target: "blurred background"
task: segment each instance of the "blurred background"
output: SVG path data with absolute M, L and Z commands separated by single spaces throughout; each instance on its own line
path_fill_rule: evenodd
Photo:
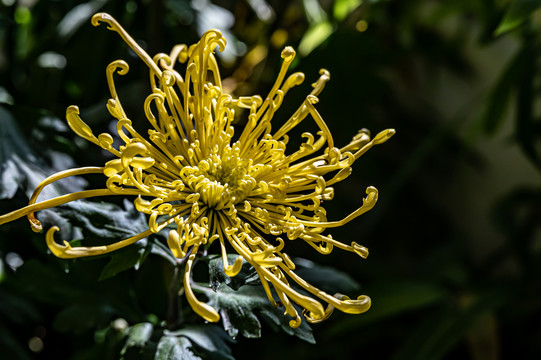
M 366 314 L 353 316 L 335 312 L 328 321 L 313 326 L 314 345 L 263 324 L 261 339 L 249 339 L 239 334 L 233 343 L 225 341 L 236 359 L 470 359 L 541 358 L 541 327 L 536 317 L 541 311 L 541 142 L 540 72 L 541 50 L 541 1 L 520 0 L 366 0 L 116 1 L 0 0 L 0 214 L 25 206 L 33 189 L 45 176 L 70 167 L 104 164 L 107 154 L 71 133 L 64 120 L 65 108 L 77 104 L 96 134 L 110 129 L 112 119 L 104 107 L 109 96 L 105 75 L 106 64 L 121 57 L 130 64 L 130 73 L 117 80 L 119 95 L 133 123 L 144 124 L 143 100 L 149 92 L 148 71 L 115 33 L 90 25 L 90 16 L 100 11 L 111 13 L 149 53 L 168 52 L 176 43 L 193 44 L 209 27 L 221 29 L 228 41 L 227 50 L 219 55 L 225 87 L 235 95 L 267 94 L 279 70 L 281 49 L 288 44 L 298 50 L 291 71 L 305 72 L 305 83 L 289 92 L 275 122 L 285 122 L 307 95 L 321 68 L 331 71 L 331 78 L 316 107 L 327 123 L 338 145 L 346 145 L 361 127 L 376 132 L 393 127 L 398 132 L 390 141 L 371 150 L 354 164 L 352 176 L 335 187 L 335 199 L 325 205 L 329 219 L 340 219 L 358 207 L 366 186 L 375 185 L 381 193 L 376 208 L 355 221 L 332 232 L 334 237 L 345 242 L 356 241 L 370 249 L 367 260 L 336 250 L 326 257 L 295 241 L 287 253 L 348 274 L 361 288 L 347 295 L 367 294 L 374 305 Z M 136 248 L 135 261 L 123 252 L 112 266 L 110 258 L 70 261 L 59 260 L 47 251 L 43 234 L 33 234 L 24 219 L 0 227 L 0 351 L 10 359 L 117 359 L 126 348 L 122 329 L 142 321 L 158 324 L 165 318 L 170 271 L 161 257 L 152 255 L 142 265 Z M 49 194 L 101 186 L 102 177 L 63 182 Z M 120 201 L 114 209 L 125 210 L 125 226 L 142 220 Z M 61 212 L 43 212 L 45 218 L 67 226 Z M 96 227 L 104 226 L 109 209 L 105 205 Z M 72 228 L 72 239 L 82 235 Z

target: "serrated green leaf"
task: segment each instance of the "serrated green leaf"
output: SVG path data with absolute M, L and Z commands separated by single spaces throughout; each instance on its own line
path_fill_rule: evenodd
M 506 12 L 504 17 L 497 28 L 494 33 L 497 36 L 512 30 L 519 26 L 531 16 L 533 12 L 537 10 L 541 5 L 541 0 L 514 0 L 511 4 Z
M 310 343 L 315 343 L 310 326 L 304 320 L 298 328 L 292 329 L 289 325 L 290 317 L 284 315 L 284 308 L 275 308 L 268 299 L 265 292 L 261 286 L 252 286 L 246 285 L 241 287 L 236 291 L 228 287 L 221 287 L 214 291 L 203 284 L 194 285 L 194 290 L 204 293 L 209 299 L 209 305 L 216 309 L 220 313 L 224 328 L 230 336 L 235 337 L 240 333 L 247 338 L 257 338 L 261 336 L 261 324 L 256 314 L 261 314 L 266 321 L 270 321 L 272 325 L 277 325 L 288 334 L 296 336 Z
M 215 292 L 209 292 L 209 288 L 203 290 L 208 297 L 213 299 L 210 304 L 220 311 L 224 328 L 232 337 L 236 337 L 239 332 L 246 337 L 260 337 L 261 325 L 254 311 L 260 314 L 265 321 L 287 333 L 298 337 L 310 343 L 315 343 L 310 326 L 305 321 L 298 329 L 292 329 L 289 325 L 290 318 L 283 315 L 283 309 L 277 309 L 272 306 L 261 287 L 244 285 L 259 285 L 260 282 L 255 271 L 249 264 L 245 262 L 241 271 L 236 277 L 231 278 L 225 275 L 221 258 L 217 256 L 209 261 L 209 271 L 211 287 Z M 356 293 L 360 288 L 359 284 L 348 275 L 330 267 L 321 266 L 303 258 L 298 258 L 294 260 L 297 265 L 296 273 L 304 279 L 329 293 Z M 228 255 L 228 262 L 232 264 L 239 255 Z M 232 290 L 219 288 L 222 283 L 228 285 Z
M 282 308 L 273 308 L 272 311 L 266 310 L 261 310 L 261 316 L 266 320 L 268 324 L 283 331 L 288 335 L 295 336 L 311 344 L 315 344 L 316 341 L 313 335 L 312 329 L 307 321 L 303 321 L 299 327 L 295 328 L 291 328 L 289 325 L 289 318 L 284 315 Z M 302 309 L 295 305 L 292 305 L 296 308 L 297 312 L 302 313 Z
M 192 360 L 200 360 L 201 358 L 197 356 L 191 351 L 192 343 L 188 338 L 184 337 L 180 337 L 169 335 L 163 335 L 158 344 L 157 351 L 155 356 L 155 360 L 175 360 L 179 359 Z
M 166 260 L 173 265 L 177 264 L 177 259 L 173 254 L 169 247 L 159 241 L 152 241 L 152 246 L 149 253 L 159 256 L 164 259 Z
M 209 273 L 210 283 L 213 290 L 217 290 L 222 283 L 224 283 L 235 291 L 244 285 L 255 285 L 260 284 L 260 281 L 256 271 L 248 262 L 244 261 L 240 272 L 234 277 L 227 276 L 224 271 L 222 257 L 220 256 L 210 257 L 209 266 Z M 232 254 L 227 256 L 229 264 L 233 264 L 239 255 Z
M 263 295 L 258 287 L 244 286 L 236 291 L 227 287 L 218 288 L 215 292 L 205 288 L 205 294 L 210 298 L 209 305 L 218 310 L 221 316 L 224 328 L 231 337 L 235 338 L 239 332 L 246 338 L 257 338 L 261 337 L 261 325 L 254 312 L 263 309 L 268 306 L 272 306 L 264 293 Z
M 115 204 L 103 202 L 82 201 L 68 203 L 58 207 L 55 212 L 68 220 L 72 224 L 81 228 L 85 238 L 93 237 L 106 240 L 120 240 L 140 233 L 148 229 L 147 221 L 144 215 L 136 210 L 132 203 L 124 199 L 124 209 Z
M 151 323 L 146 322 L 133 325 L 127 331 L 127 339 L 125 345 L 121 351 L 122 359 L 126 355 L 131 348 L 137 348 L 137 350 L 143 349 L 151 338 L 153 333 L 154 327 Z
M 201 354 L 203 359 L 224 360 L 234 360 L 231 354 L 231 350 L 229 344 L 234 341 L 218 326 L 209 324 L 203 325 L 190 325 L 176 331 L 165 331 L 164 335 L 188 338 L 193 344 L 192 349 L 197 354 Z
M 144 323 L 140 323 L 130 327 L 128 336 L 127 345 L 130 346 L 142 346 L 151 338 L 153 329 L 153 324 L 146 322 Z
M 44 216 L 54 217 L 54 222 L 66 221 L 73 225 L 81 228 L 84 238 L 75 240 L 72 246 L 94 246 L 116 242 L 140 233 L 148 229 L 148 224 L 145 215 L 137 211 L 131 202 L 124 200 L 124 209 L 117 205 L 111 203 L 86 201 L 82 200 L 60 206 L 53 213 Z M 158 254 L 172 263 L 176 261 L 171 253 L 153 237 L 161 235 L 156 234 L 149 238 L 145 238 L 125 248 L 110 254 L 111 260 L 103 269 L 100 275 L 100 280 L 106 279 L 131 268 L 138 268 L 150 253 Z
M 37 185 L 47 177 L 52 171 L 40 158 L 29 145 L 26 139 L 17 126 L 14 118 L 4 107 L 0 106 L 0 199 L 9 199 L 13 197 L 19 188 L 23 189 L 29 197 Z M 42 196 L 48 197 L 56 196 L 62 193 L 56 184 L 52 184 L 44 189 Z
M 100 274 L 99 280 L 104 280 L 114 276 L 119 273 L 134 267 L 137 268 L 144 260 L 148 254 L 148 250 L 149 246 L 153 246 L 146 240 L 139 241 L 131 246 L 116 251 L 111 254 L 111 259 L 103 269 Z
M 127 337 L 126 342 L 121 352 L 121 360 L 140 359 L 169 360 L 185 359 L 190 360 L 208 359 L 223 360 L 233 360 L 229 346 L 232 340 L 223 330 L 217 326 L 209 324 L 201 325 L 188 325 L 181 329 L 174 331 L 165 330 L 161 328 L 155 328 L 152 324 L 147 322 L 134 325 L 127 332 Z

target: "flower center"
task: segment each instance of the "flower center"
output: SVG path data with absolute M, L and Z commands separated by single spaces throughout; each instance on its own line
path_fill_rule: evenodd
M 216 153 L 211 153 L 209 157 L 199 162 L 195 168 L 190 180 L 192 180 L 192 190 L 200 195 L 199 199 L 210 209 L 220 210 L 228 208 L 246 199 L 258 183 L 250 174 L 250 170 L 252 166 L 252 160 L 243 159 L 239 157 L 238 147 L 225 146 L 220 155 Z

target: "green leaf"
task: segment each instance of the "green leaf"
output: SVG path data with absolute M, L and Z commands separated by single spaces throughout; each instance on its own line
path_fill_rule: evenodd
M 276 330 L 280 330 L 284 331 L 287 335 L 295 336 L 311 344 L 315 344 L 316 342 L 312 332 L 312 329 L 307 321 L 303 320 L 300 326 L 296 328 L 289 327 L 289 318 L 284 315 L 284 308 L 272 308 L 270 309 L 265 309 L 261 310 L 261 315 L 264 319 L 270 325 Z M 296 308 L 297 312 L 302 313 L 302 309 L 294 304 L 295 309 Z
M 300 42 L 298 49 L 299 53 L 303 56 L 306 56 L 319 46 L 326 40 L 330 37 L 334 30 L 332 24 L 327 20 L 316 23 L 308 28 Z
M 203 359 L 222 360 L 234 360 L 231 354 L 231 350 L 229 344 L 233 341 L 220 327 L 209 324 L 203 325 L 189 325 L 179 330 L 171 332 L 166 330 L 163 336 L 170 336 L 183 337 L 189 339 L 192 344 L 191 348 L 195 353 L 197 355 L 201 354 Z
M 298 329 L 292 329 L 289 325 L 290 317 L 284 316 L 282 308 L 275 309 L 270 302 L 261 286 L 243 286 L 247 285 L 261 285 L 255 270 L 245 261 L 239 274 L 232 278 L 225 275 L 221 258 L 217 256 L 209 260 L 209 273 L 212 291 L 204 287 L 197 288 L 212 300 L 208 303 L 220 311 L 224 328 L 232 337 L 236 337 L 239 332 L 244 336 L 250 338 L 257 338 L 261 336 L 261 324 L 258 317 L 253 313 L 256 312 L 273 327 L 311 343 L 315 343 L 311 328 L 305 320 Z M 297 258 L 294 261 L 297 266 L 296 273 L 308 282 L 329 293 L 350 293 L 357 292 L 360 287 L 350 276 L 333 268 L 318 265 L 309 260 Z M 239 255 L 228 255 L 228 263 L 233 263 Z M 231 289 L 219 287 L 223 283 Z
M 122 249 L 116 251 L 111 254 L 111 259 L 103 269 L 100 274 L 99 280 L 104 280 L 114 276 L 121 272 L 132 268 L 133 266 L 137 270 L 139 266 L 145 259 L 148 254 L 148 247 L 151 246 L 148 241 L 142 240 L 144 241 L 138 241 L 137 243 Z
M 148 229 L 147 221 L 144 215 L 136 210 L 132 203 L 124 199 L 124 209 L 114 203 L 83 201 L 72 202 L 58 207 L 55 212 L 70 221 L 72 224 L 81 228 L 85 238 L 95 237 L 96 238 L 116 241 L 136 235 Z
M 508 65 L 493 88 L 486 102 L 486 105 L 482 115 L 481 122 L 484 133 L 492 136 L 500 128 L 505 118 L 504 116 L 513 92 L 516 88 L 524 70 L 528 54 L 526 47 L 523 47 L 515 56 Z
M 533 12 L 537 10 L 541 5 L 541 0 L 514 0 L 506 12 L 504 17 L 497 28 L 494 33 L 497 36 L 512 30 L 519 26 L 531 16 Z
M 347 16 L 362 4 L 362 0 L 336 0 L 334 4 L 333 12 L 334 14 L 334 18 L 339 21 L 340 21 L 344 20 Z
M 192 343 L 188 338 L 184 337 L 179 337 L 168 334 L 161 337 L 158 344 L 157 351 L 155 356 L 155 360 L 175 360 L 179 359 L 192 360 L 200 360 L 201 358 L 197 356 L 191 351 Z
M 121 351 L 121 360 L 149 358 L 149 354 L 154 352 L 153 351 L 155 344 L 150 343 L 153 334 L 154 326 L 150 323 L 147 322 L 134 325 L 127 330 L 127 339 L 124 346 Z
M 244 261 L 240 272 L 234 277 L 227 276 L 224 271 L 222 257 L 218 255 L 210 258 L 209 265 L 209 276 L 212 289 L 216 291 L 223 282 L 234 290 L 240 289 L 239 288 L 244 285 L 255 285 L 260 284 L 260 281 L 256 271 L 248 262 Z M 229 264 L 233 264 L 239 256 L 233 254 L 227 256 Z
M 384 287 L 374 288 L 371 292 L 372 298 L 376 300 L 369 312 L 365 314 L 363 322 L 371 322 L 399 314 L 416 309 L 428 306 L 446 298 L 447 293 L 442 287 L 434 284 L 409 281 L 411 282 L 387 283 Z
M 338 293 L 346 294 L 359 291 L 360 286 L 352 277 L 345 273 L 330 267 L 319 265 L 309 260 L 301 258 L 295 258 L 294 261 L 296 265 L 295 273 L 308 282 L 314 285 L 324 291 L 331 294 Z
M 159 241 L 156 240 L 152 242 L 152 245 L 150 249 L 150 253 L 159 256 L 164 259 L 166 260 L 173 265 L 177 264 L 177 259 L 173 254 L 169 247 L 163 243 Z
M 110 203 L 100 202 L 100 203 L 82 200 L 57 207 L 53 214 L 45 214 L 45 216 L 54 217 L 54 223 L 61 221 L 58 217 L 71 224 L 81 228 L 84 238 L 80 240 L 74 240 L 71 246 L 94 246 L 116 242 L 138 234 L 148 229 L 148 224 L 145 215 L 137 211 L 131 202 L 124 200 L 124 209 L 117 205 Z M 145 238 L 125 248 L 110 254 L 111 260 L 103 269 L 100 275 L 100 280 L 106 279 L 131 268 L 138 269 L 150 253 L 157 254 L 174 264 L 176 260 L 170 251 L 153 236 L 149 238 Z M 47 222 L 53 222 L 49 217 Z
M 146 322 L 137 324 L 129 328 L 126 332 L 126 341 L 124 346 L 121 351 L 121 360 L 140 359 L 170 360 L 183 359 L 194 360 L 203 359 L 226 360 L 234 360 L 229 345 L 233 340 L 220 327 L 211 324 L 197 325 L 189 325 L 175 331 L 164 330 L 163 328 L 154 327 L 151 323 Z
M 541 122 L 535 117 L 537 85 L 532 75 L 537 71 L 539 51 L 536 42 L 529 38 L 525 43 L 523 48 L 526 55 L 526 59 L 521 76 L 518 80 L 517 112 L 516 131 L 517 140 L 521 149 L 528 159 L 539 169 L 541 169 L 541 157 L 539 151 L 539 142 Z
M 38 184 L 46 178 L 52 171 L 40 158 L 29 145 L 26 138 L 19 129 L 13 117 L 4 107 L 0 106 L 0 199 L 12 199 L 19 188 L 23 189 L 28 196 L 30 196 Z M 43 190 L 42 195 L 44 198 L 56 196 L 61 194 L 60 188 L 55 184 L 51 184 Z
M 81 27 L 89 22 L 92 15 L 99 11 L 99 9 L 109 0 L 90 0 L 74 7 L 66 14 L 58 24 L 57 27 L 58 36 L 66 40 L 72 36 Z
M 204 284 L 194 285 L 194 290 L 204 293 L 209 299 L 208 304 L 214 308 L 220 313 L 224 328 L 231 337 L 235 338 L 240 332 L 244 337 L 251 338 L 257 338 L 261 337 L 261 325 L 257 313 L 272 325 L 277 326 L 290 335 L 294 335 L 310 343 L 315 343 L 311 329 L 305 320 L 298 328 L 292 329 L 289 325 L 290 317 L 284 315 L 284 308 L 275 308 L 268 299 L 265 292 L 261 286 L 242 286 L 236 291 L 228 287 L 221 287 L 214 291 Z
M 372 305 L 369 311 L 361 315 L 343 319 L 336 327 L 327 331 L 334 336 L 338 336 L 353 331 L 361 326 L 366 326 L 385 319 L 432 305 L 446 299 L 447 293 L 442 287 L 434 284 L 410 281 L 410 282 L 388 283 L 380 287 L 371 287 L 369 293 L 372 300 Z
M 25 293 L 31 296 L 32 300 L 53 304 L 57 303 L 59 299 L 72 300 L 76 298 L 84 298 L 92 295 L 92 292 L 85 286 L 77 286 L 77 280 L 70 277 L 62 270 L 54 266 L 36 259 L 31 259 L 26 261 L 17 271 L 18 275 L 18 281 L 25 284 L 24 289 Z M 35 279 L 40 279 L 40 281 L 35 281 Z
M 464 297 L 462 300 L 460 308 L 452 307 L 447 307 L 434 316 L 431 316 L 422 322 L 407 336 L 403 346 L 399 350 L 394 358 L 397 360 L 405 359 L 429 360 L 442 358 L 461 339 L 476 326 L 481 319 L 493 313 L 494 311 L 503 306 L 512 298 L 516 296 L 515 291 L 512 287 L 498 285 L 498 287 Z
M 261 337 L 261 325 L 257 317 L 254 312 L 263 308 L 271 304 L 264 294 L 261 294 L 260 289 L 250 286 L 244 286 L 237 290 L 233 290 L 227 287 L 222 287 L 215 292 L 207 288 L 201 287 L 197 288 L 210 298 L 209 305 L 215 308 L 220 313 L 224 328 L 233 339 L 238 335 L 239 331 L 247 338 L 257 338 Z
M 16 293 L 12 293 L 3 288 L 0 288 L 0 317 L 5 320 L 1 322 L 2 326 L 6 321 L 16 324 L 21 325 L 25 322 L 38 322 L 40 318 L 40 314 L 33 304 L 25 297 Z
M 54 329 L 60 332 L 66 333 L 81 334 L 96 327 L 109 319 L 114 312 L 114 309 L 93 301 L 91 302 L 77 302 L 65 308 L 59 312 L 54 321 L 53 324 Z
M 127 347 L 134 346 L 143 346 L 151 338 L 153 330 L 153 325 L 150 323 L 140 323 L 130 327 L 126 344 Z
M 28 352 L 28 351 L 9 330 L 10 329 L 0 326 L 0 349 L 2 349 L 2 356 L 5 358 L 10 359 L 31 360 L 32 358 Z

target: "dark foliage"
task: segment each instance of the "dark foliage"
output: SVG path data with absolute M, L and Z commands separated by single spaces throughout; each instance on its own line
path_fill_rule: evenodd
M 320 97 L 317 109 L 327 121 L 337 144 L 346 144 L 359 128 L 398 130 L 392 140 L 365 155 L 356 165 L 352 176 L 336 188 L 336 198 L 326 206 L 330 218 L 340 218 L 360 204 L 362 189 L 374 184 L 380 191 L 380 201 L 370 213 L 334 232 L 335 238 L 359 242 L 371 250 L 367 260 L 337 251 L 323 257 L 301 242 L 288 243 L 290 254 L 315 261 L 297 260 L 303 276 L 331 292 L 338 288 L 352 295 L 363 293 L 372 297 L 373 307 L 364 315 L 335 314 L 325 323 L 291 330 L 280 310 L 271 307 L 248 266 L 233 280 L 222 273 L 213 256 L 202 256 L 196 268 L 200 283 L 193 288 L 221 311 L 223 323 L 210 326 L 194 315 L 183 297 L 176 296 L 180 285 L 178 264 L 158 234 L 112 255 L 91 259 L 59 260 L 47 251 L 43 234 L 34 234 L 23 219 L 0 227 L 0 357 L 8 359 L 359 359 L 472 359 L 541 358 L 541 328 L 533 316 L 541 311 L 541 131 L 539 110 L 541 43 L 538 1 L 452 0 L 446 1 L 396 0 L 200 1 L 41 1 L 0 1 L 0 214 L 24 206 L 33 188 L 48 174 L 74 166 L 104 164 L 108 155 L 70 132 L 63 119 L 67 106 L 76 104 L 85 111 L 85 119 L 98 133 L 111 125 L 105 108 L 107 89 L 105 70 L 108 63 L 121 57 L 130 63 L 130 73 L 118 81 L 118 92 L 134 123 L 145 121 L 142 104 L 148 90 L 146 70 L 115 34 L 90 26 L 90 15 L 101 10 L 112 14 L 150 53 L 168 52 L 175 43 L 194 43 L 200 31 L 215 26 L 226 32 L 230 52 L 222 56 L 224 78 L 235 94 L 267 93 L 278 70 L 282 46 L 292 45 L 300 52 L 293 69 L 307 74 L 301 90 L 291 91 L 275 119 L 284 122 L 302 100 L 321 67 L 328 68 L 333 78 Z M 44 222 L 61 224 L 63 237 L 78 242 L 96 240 L 106 242 L 135 233 L 147 224 L 128 202 L 109 203 L 102 199 L 42 212 Z M 101 178 L 91 176 L 52 187 L 46 196 L 79 189 L 100 187 Z

